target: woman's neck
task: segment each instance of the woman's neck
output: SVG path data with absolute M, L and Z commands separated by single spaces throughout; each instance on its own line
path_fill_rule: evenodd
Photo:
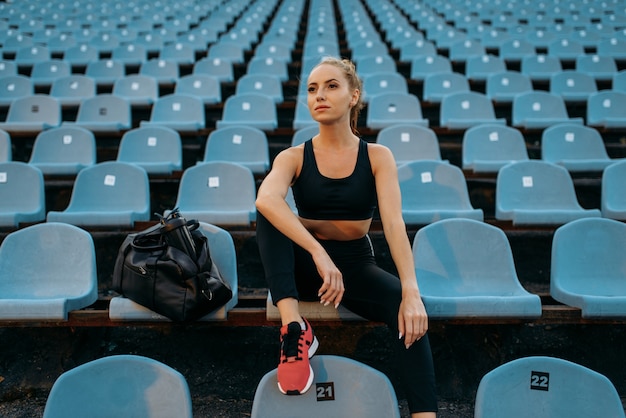
M 317 138 L 318 144 L 322 146 L 343 147 L 354 145 L 355 139 L 359 139 L 353 133 L 349 125 L 347 126 L 335 124 L 329 125 L 319 124 L 319 134 Z

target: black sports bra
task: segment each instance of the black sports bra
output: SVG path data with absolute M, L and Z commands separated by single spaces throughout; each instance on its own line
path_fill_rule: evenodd
M 299 215 L 304 218 L 322 220 L 365 220 L 373 216 L 377 201 L 375 181 L 370 162 L 366 141 L 360 140 L 357 162 L 353 171 L 348 177 L 337 179 L 325 177 L 320 173 L 316 162 L 311 138 L 304 145 L 303 167 L 300 174 L 292 186 L 294 198 Z

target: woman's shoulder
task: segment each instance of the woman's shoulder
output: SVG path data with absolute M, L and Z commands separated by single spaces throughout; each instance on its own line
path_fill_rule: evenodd
M 368 141 L 367 146 L 368 153 L 372 161 L 376 160 L 382 162 L 392 160 L 394 159 L 393 155 L 390 149 L 382 144 L 374 143 L 369 143 Z

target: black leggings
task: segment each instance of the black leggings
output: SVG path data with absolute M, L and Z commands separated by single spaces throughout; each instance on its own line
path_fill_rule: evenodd
M 399 279 L 376 265 L 372 246 L 369 237 L 365 237 L 351 241 L 320 241 L 342 274 L 345 290 L 341 304 L 349 310 L 369 320 L 386 323 L 393 332 L 394 358 L 408 402 L 411 413 L 420 412 L 437 412 L 437 404 L 434 369 L 428 335 L 425 335 L 408 349 L 405 348 L 403 340 L 398 339 L 398 313 L 401 300 L 401 284 Z M 319 301 L 317 294 L 322 284 L 322 280 L 309 253 L 295 244 L 278 230 L 258 212 L 256 237 L 265 274 L 274 303 L 284 298 L 289 297 L 304 301 Z

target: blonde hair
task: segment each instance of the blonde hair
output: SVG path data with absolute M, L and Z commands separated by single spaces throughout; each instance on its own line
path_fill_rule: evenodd
M 350 117 L 350 126 L 352 131 L 355 135 L 359 135 L 357 127 L 358 118 L 361 110 L 363 109 L 365 105 L 362 99 L 363 89 L 363 83 L 356 71 L 356 66 L 351 60 L 334 57 L 324 57 L 314 68 L 318 67 L 321 65 L 326 64 L 334 66 L 342 70 L 346 78 L 351 89 L 354 90 L 358 89 L 360 94 L 355 105 L 351 108 Z

